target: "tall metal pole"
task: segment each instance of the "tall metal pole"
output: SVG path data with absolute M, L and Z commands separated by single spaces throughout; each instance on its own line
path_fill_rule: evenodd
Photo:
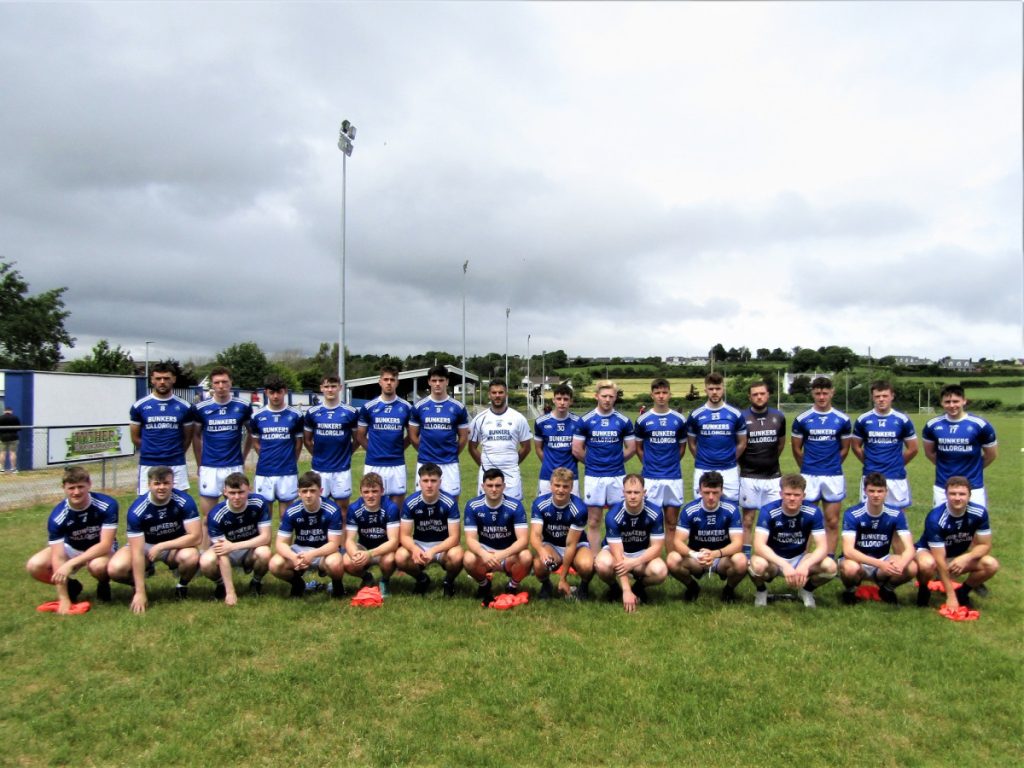
M 527 343 L 527 363 L 526 370 L 527 386 L 528 398 L 530 393 L 532 389 L 532 382 L 530 379 L 530 364 L 531 360 L 530 349 L 531 334 L 528 334 Z
M 462 403 L 465 408 L 466 402 L 466 365 L 467 361 L 466 346 L 466 283 L 469 260 L 467 259 L 463 265 L 462 298 Z
M 149 387 L 149 366 L 150 358 L 149 351 L 150 345 L 154 343 L 153 341 L 145 341 L 145 374 L 146 386 Z
M 540 387 L 540 394 L 541 406 L 544 402 L 546 383 L 546 351 L 542 349 L 542 379 Z
M 506 333 L 505 356 L 505 378 L 506 386 L 508 386 L 509 378 L 508 356 L 509 350 L 509 318 L 511 309 L 506 307 Z
M 341 229 L 340 299 L 339 316 L 339 335 L 338 374 L 341 390 L 341 398 L 344 403 L 349 401 L 346 381 L 345 362 L 345 327 L 346 269 L 346 242 L 347 230 L 346 226 L 347 204 L 347 158 L 351 155 L 357 128 L 347 120 L 343 120 L 339 135 L 338 146 L 343 155 L 343 171 Z

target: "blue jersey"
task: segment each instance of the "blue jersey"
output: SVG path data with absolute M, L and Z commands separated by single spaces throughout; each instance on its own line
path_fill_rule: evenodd
M 494 551 L 506 549 L 516 543 L 516 530 L 526 530 L 528 526 L 525 509 L 519 500 L 504 496 L 501 505 L 497 508 L 489 507 L 485 495 L 480 495 L 468 501 L 465 507 L 464 526 L 466 532 L 475 531 L 480 544 Z
M 938 505 L 927 515 L 924 525 L 924 533 L 916 545 L 917 549 L 945 547 L 945 554 L 948 559 L 954 558 L 969 550 L 976 535 L 992 535 L 987 509 L 983 506 L 969 503 L 964 513 L 959 516 L 952 515 L 946 504 Z
M 701 499 L 695 499 L 682 508 L 677 525 L 677 530 L 687 532 L 687 545 L 691 550 L 710 549 L 722 549 L 730 545 L 732 534 L 743 534 L 742 513 L 735 503 L 723 499 L 715 510 L 709 511 L 704 507 Z
M 879 516 L 870 515 L 866 503 L 860 503 L 847 509 L 844 514 L 842 527 L 844 546 L 848 533 L 852 534 L 854 548 L 870 557 L 880 559 L 889 554 L 894 536 L 905 533 L 909 535 L 909 529 L 904 512 L 902 510 L 884 506 Z
M 233 543 L 254 539 L 261 533 L 260 529 L 271 527 L 271 502 L 256 494 L 250 494 L 245 507 L 237 512 L 229 507 L 227 500 L 221 501 L 210 512 L 207 518 L 207 529 L 211 542 L 223 539 Z
M 101 530 L 108 529 L 117 530 L 119 506 L 117 501 L 111 497 L 101 493 L 91 492 L 89 505 L 83 510 L 73 510 L 66 499 L 55 506 L 48 519 L 48 544 L 63 543 L 79 551 L 84 551 L 100 542 Z
M 645 500 L 643 508 L 638 514 L 632 514 L 627 511 L 624 502 L 617 503 L 608 510 L 605 520 L 605 544 L 621 544 L 626 555 L 640 553 L 649 548 L 654 541 L 664 540 L 664 520 L 662 508 L 656 503 Z
M 405 447 L 406 428 L 410 420 L 412 408 L 408 402 L 397 397 L 389 402 L 378 397 L 359 407 L 358 426 L 366 428 L 367 442 L 365 464 L 371 466 L 391 467 L 405 465 Z
M 310 408 L 304 415 L 304 430 L 312 434 L 313 444 L 311 469 L 318 472 L 341 472 L 350 470 L 353 447 L 353 435 L 358 419 L 358 412 L 350 405 L 340 402 L 337 406 L 331 407 L 320 405 Z
M 686 421 L 682 415 L 671 408 L 667 413 L 659 414 L 652 410 L 644 413 L 637 419 L 635 431 L 636 440 L 643 443 L 643 477 L 650 479 L 681 479 L 680 448 L 686 441 Z
M 824 519 L 820 509 L 813 505 L 803 504 L 795 515 L 789 515 L 782 510 L 782 500 L 776 500 L 761 508 L 755 530 L 768 533 L 767 546 L 779 556 L 788 559 L 796 557 L 807 552 L 814 535 L 825 535 Z
M 427 502 L 420 491 L 409 496 L 404 502 L 401 512 L 401 521 L 412 521 L 414 540 L 430 545 L 438 544 L 448 538 L 450 523 L 460 524 L 460 517 L 458 507 L 453 498 L 442 491 L 434 502 Z
M 447 397 L 442 401 L 436 401 L 428 396 L 418 401 L 413 408 L 409 422 L 411 426 L 419 427 L 419 443 L 418 462 L 423 463 L 433 462 L 440 465 L 458 462 L 459 431 L 469 429 L 469 418 L 465 407 L 457 401 Z
M 389 530 L 397 529 L 400 524 L 400 515 L 398 507 L 389 499 L 383 497 L 377 510 L 370 511 L 361 497 L 349 506 L 346 516 L 346 525 L 348 530 L 355 531 L 358 535 L 357 542 L 369 551 L 387 543 Z
M 552 471 L 557 468 L 569 469 L 578 478 L 578 464 L 572 453 L 572 441 L 580 421 L 580 416 L 569 412 L 565 419 L 560 419 L 552 414 L 546 414 L 536 419 L 534 427 L 534 440 L 540 443 L 543 453 L 539 476 L 540 480 L 550 480 Z
M 792 427 L 792 436 L 801 438 L 804 455 L 800 470 L 803 474 L 819 476 L 835 476 L 842 475 L 842 460 L 840 454 L 843 441 L 851 436 L 852 426 L 849 417 L 834 408 L 822 414 L 812 408 L 805 411 L 795 418 Z
M 166 505 L 158 505 L 151 500 L 149 493 L 140 495 L 129 508 L 126 518 L 127 538 L 144 537 L 145 544 L 155 544 L 175 539 L 186 535 L 185 523 L 192 520 L 199 520 L 199 514 L 195 502 L 188 494 L 175 490 Z
M 873 410 L 859 416 L 853 426 L 853 437 L 862 442 L 864 455 L 863 471 L 864 475 L 874 472 L 878 472 L 888 479 L 906 479 L 907 473 L 903 458 L 904 441 L 916 438 L 916 431 L 909 417 L 904 413 L 894 410 L 883 416 Z
M 222 404 L 210 397 L 193 406 L 194 419 L 202 437 L 201 466 L 221 468 L 239 466 L 244 463 L 242 453 L 243 432 L 252 416 L 252 406 L 240 399 L 232 397 L 227 403 Z
M 149 395 L 135 402 L 130 409 L 130 423 L 141 428 L 141 444 L 139 452 L 139 463 L 145 466 L 175 466 L 185 464 L 184 428 L 193 423 L 193 414 L 191 406 L 181 398 L 174 396 L 164 399 Z
M 737 438 L 746 435 L 746 423 L 740 411 L 724 402 L 719 408 L 711 408 L 706 404 L 693 410 L 687 419 L 686 428 L 688 435 L 696 438 L 695 470 L 726 470 L 737 466 L 736 446 Z
M 534 500 L 531 511 L 530 524 L 538 523 L 542 525 L 541 536 L 543 542 L 562 548 L 566 546 L 569 530 L 582 532 L 586 530 L 588 519 L 588 512 L 585 503 L 577 496 L 571 494 L 568 504 L 564 507 L 557 507 L 551 493 L 540 496 Z
M 582 441 L 586 444 L 585 467 L 585 474 L 596 477 L 612 477 L 626 474 L 623 452 L 625 443 L 635 440 L 633 424 L 629 419 L 615 410 L 604 416 L 595 408 L 580 419 L 573 440 Z
M 996 433 L 991 424 L 982 418 L 971 414 L 967 414 L 959 420 L 952 420 L 945 415 L 929 420 L 922 432 L 922 440 L 934 444 L 936 455 L 935 485 L 944 488 L 947 480 L 954 476 L 965 476 L 973 488 L 984 487 L 983 468 L 983 449 L 997 446 Z
M 280 476 L 297 474 L 297 460 L 294 441 L 302 436 L 304 427 L 302 415 L 296 410 L 287 407 L 279 411 L 265 408 L 255 413 L 250 423 L 250 430 L 254 437 L 259 439 L 260 450 L 255 474 L 262 476 Z
M 329 535 L 342 536 L 344 526 L 342 515 L 338 506 L 329 499 L 321 498 L 319 509 L 309 512 L 300 500 L 290 505 L 281 517 L 278 531 L 279 535 L 292 536 L 292 544 L 317 549 L 327 544 Z

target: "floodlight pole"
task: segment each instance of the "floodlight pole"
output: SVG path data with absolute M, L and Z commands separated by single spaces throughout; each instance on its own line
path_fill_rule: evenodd
M 145 341 L 145 378 L 148 388 L 149 384 L 149 363 L 150 359 L 149 350 L 151 344 L 156 343 L 153 341 Z
M 466 350 L 466 283 L 469 260 L 464 260 L 463 269 L 462 292 L 462 394 L 462 403 L 465 408 L 466 402 L 466 363 L 467 359 Z
M 509 318 L 511 309 L 506 307 L 506 328 L 505 361 L 505 378 L 506 386 L 508 386 L 509 376 L 508 360 L 509 344 Z
M 341 389 L 341 397 L 343 402 L 348 402 L 345 366 L 345 313 L 346 275 L 346 246 L 347 180 L 347 158 L 352 155 L 354 141 L 356 134 L 356 127 L 347 120 L 343 120 L 340 128 L 338 146 L 342 153 L 343 158 L 341 224 L 340 300 L 339 313 L 339 339 L 338 372 Z
M 531 334 L 528 334 L 527 341 L 527 363 L 526 370 L 527 386 L 528 398 L 531 390 L 530 371 L 530 363 L 531 359 L 530 352 L 530 348 Z

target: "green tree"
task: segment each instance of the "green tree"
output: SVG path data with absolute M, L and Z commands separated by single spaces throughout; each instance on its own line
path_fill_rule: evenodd
M 857 360 L 857 355 L 852 349 L 835 345 L 819 348 L 818 353 L 821 357 L 821 365 L 826 369 L 833 372 L 837 372 L 845 370 L 852 367 Z
M 216 362 L 231 369 L 233 382 L 238 388 L 254 390 L 262 387 L 264 380 L 273 370 L 271 365 L 266 356 L 256 343 L 250 341 L 232 345 L 216 355 Z
M 64 368 L 69 372 L 131 375 L 135 373 L 135 364 L 131 356 L 119 344 L 114 348 L 110 347 L 108 340 L 102 339 L 96 343 L 89 355 L 81 359 L 72 361 Z
M 793 354 L 792 361 L 793 372 L 815 371 L 821 364 L 821 355 L 816 351 L 812 349 L 799 349 Z
M 810 385 L 811 381 L 810 377 L 805 375 L 795 376 L 790 386 L 789 394 L 794 395 L 804 395 L 809 396 L 811 391 Z
M 64 309 L 63 295 L 67 287 L 52 289 L 35 296 L 27 296 L 28 286 L 13 263 L 0 261 L 0 368 L 39 370 L 54 370 L 62 357 L 60 349 L 61 345 L 73 346 L 74 340 L 63 326 L 70 313 Z

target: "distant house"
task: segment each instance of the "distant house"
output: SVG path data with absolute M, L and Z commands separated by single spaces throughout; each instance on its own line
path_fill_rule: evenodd
M 706 356 L 668 356 L 662 358 L 664 362 L 670 365 L 681 366 L 691 366 L 696 365 L 700 366 L 707 365 L 709 361 Z
M 906 366 L 920 366 L 933 364 L 933 361 L 928 359 L 910 355 L 894 355 L 893 359 L 897 365 Z
M 939 364 L 943 369 L 957 371 L 973 371 L 975 367 L 971 359 L 956 359 L 948 357 L 945 357 L 939 360 Z

